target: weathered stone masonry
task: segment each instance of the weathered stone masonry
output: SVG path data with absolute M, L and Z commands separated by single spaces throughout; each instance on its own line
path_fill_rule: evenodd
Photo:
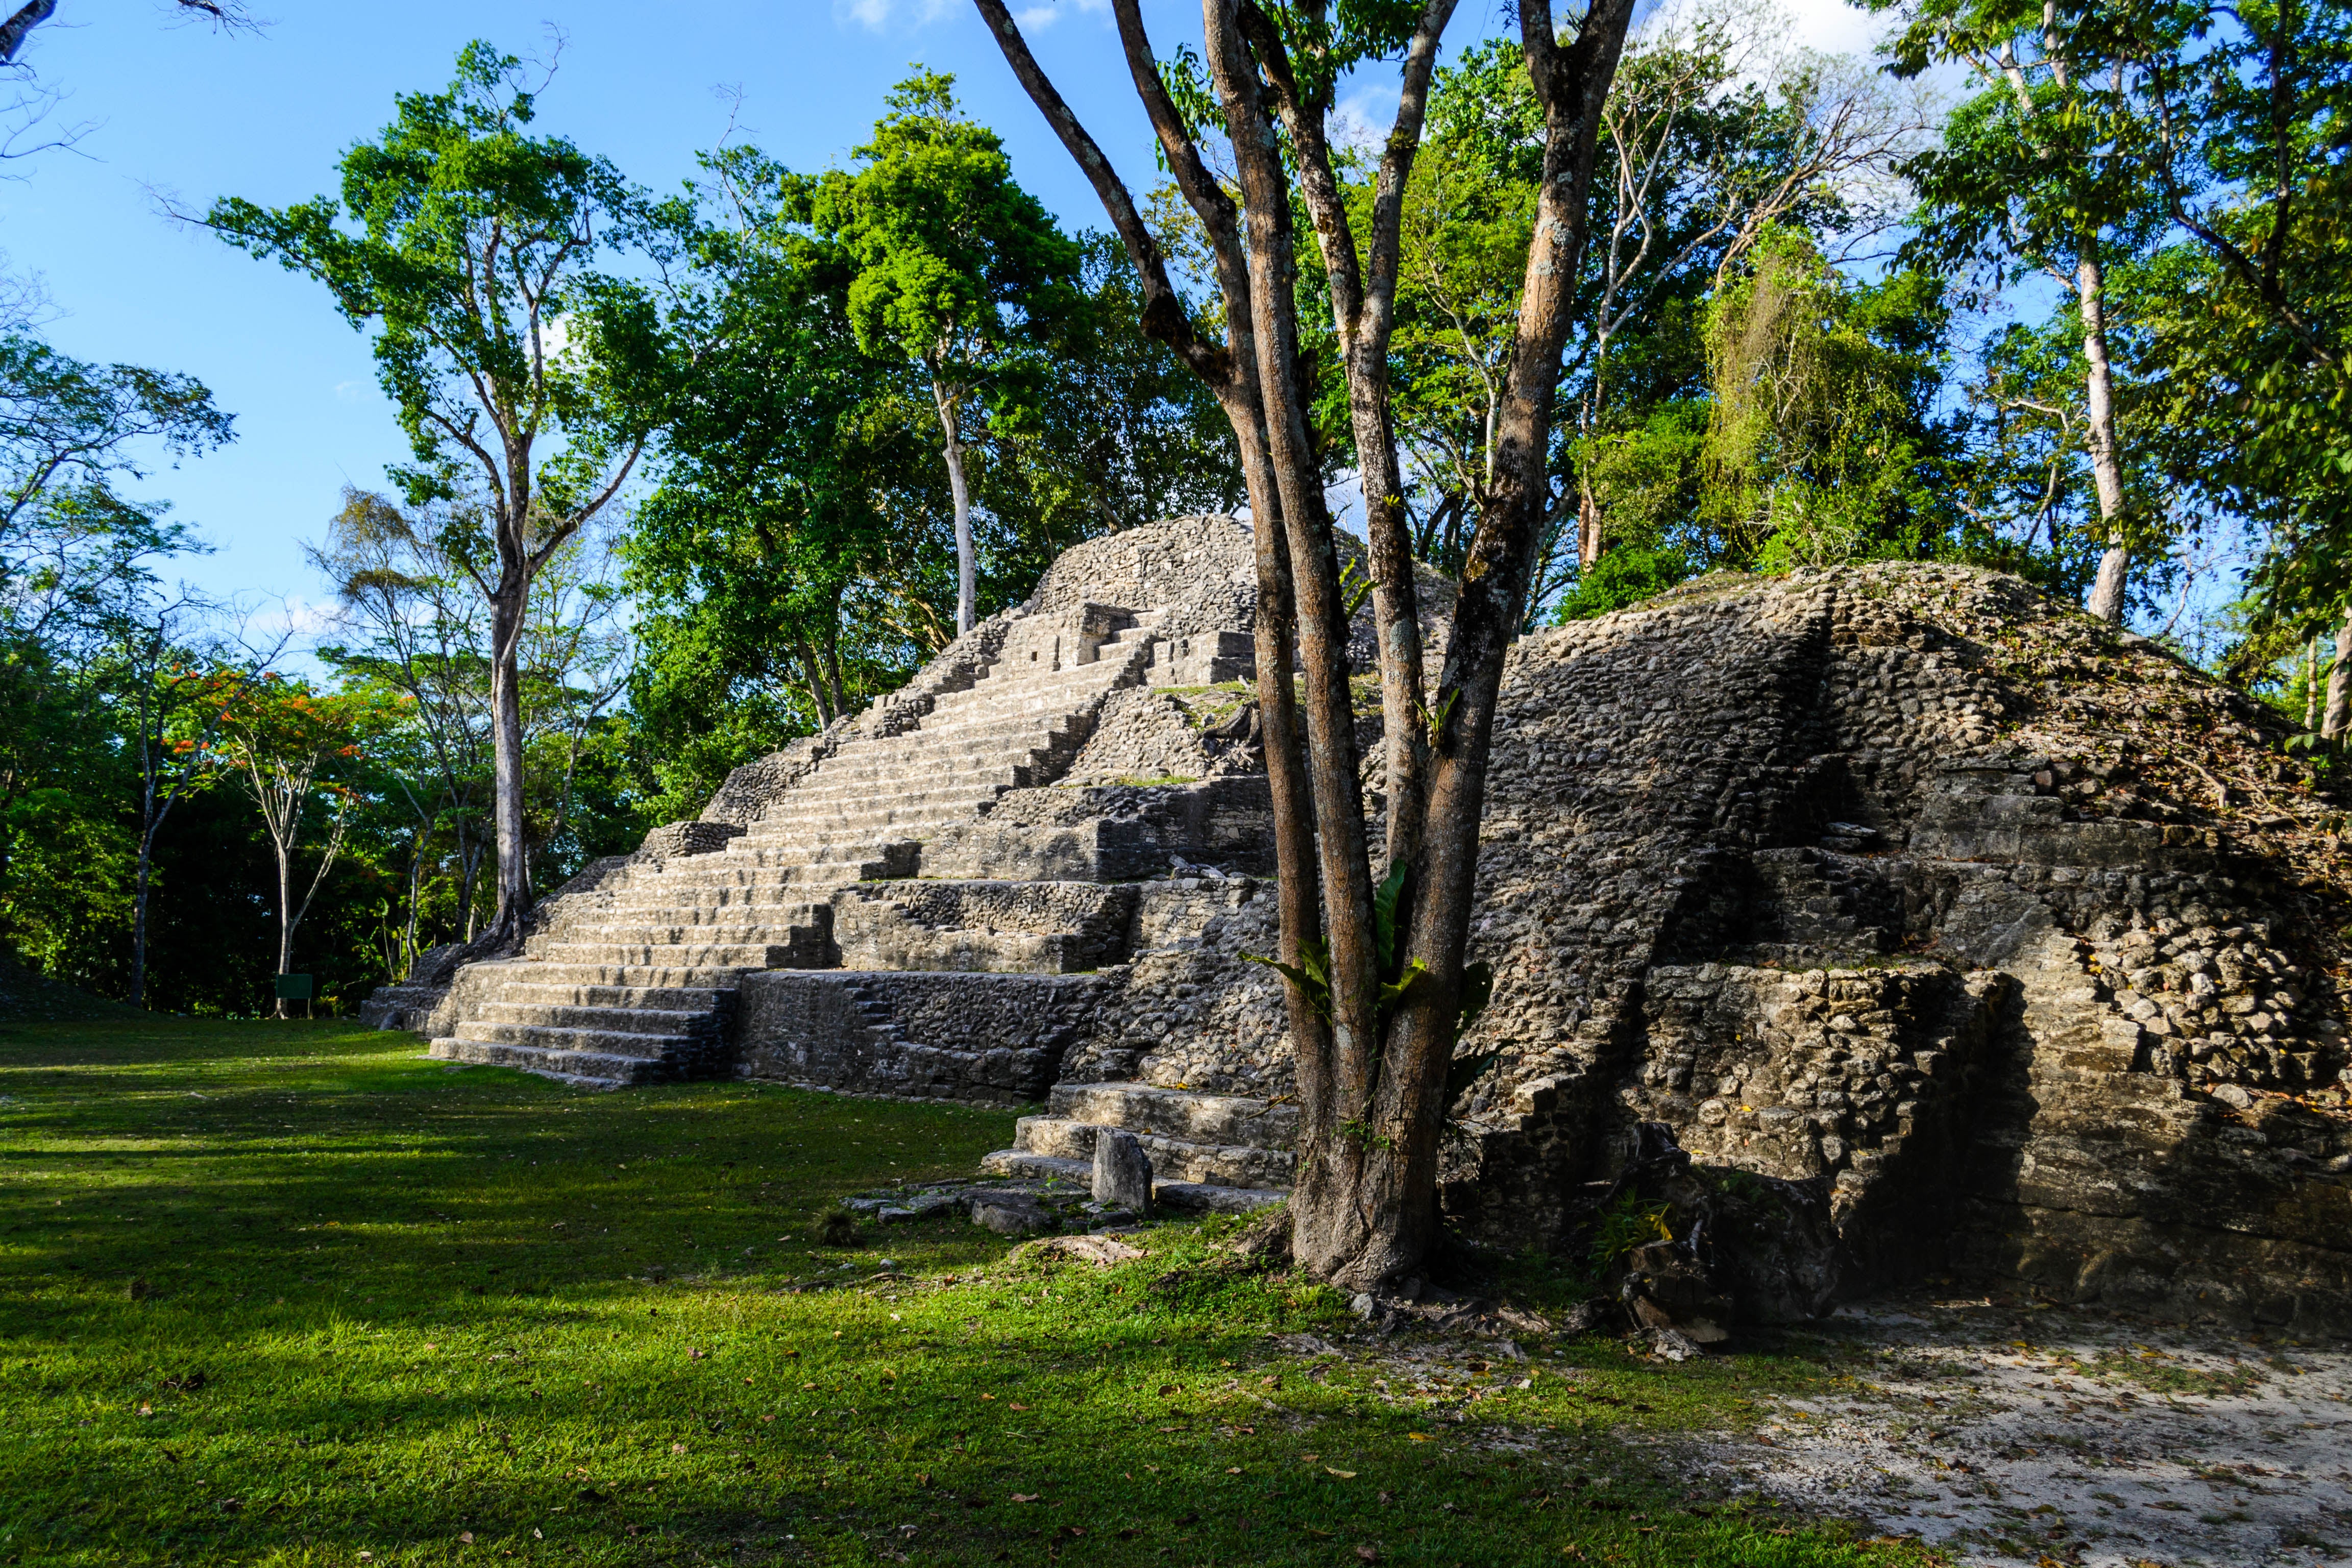
M 2021 1279 L 2057 1295 L 2315 1326 L 2352 1327 L 2352 1194 L 2337 931 L 2348 916 L 2335 811 L 2278 752 L 2279 725 L 2154 647 L 2094 624 L 2003 576 L 1954 568 L 1886 566 L 1692 584 L 1641 609 L 1530 637 L 1514 651 L 1497 735 L 1473 947 L 1497 967 L 1497 999 L 1462 1048 L 1503 1056 L 1455 1109 L 1444 1200 L 1458 1224 L 1496 1242 L 1560 1244 L 1590 1184 L 1608 1180 L 1641 1121 L 1664 1122 L 1702 1161 L 1824 1184 L 1864 1284 L 1954 1270 Z M 1274 946 L 1266 798 L 1243 710 L 1254 576 L 1244 529 L 1196 518 L 1112 536 L 1070 552 L 1027 605 L 964 638 L 894 699 L 736 774 L 697 824 L 676 825 L 549 900 L 528 958 L 430 973 L 385 1002 L 451 1055 L 562 1071 L 617 1056 L 615 1079 L 730 1069 L 872 1092 L 1047 1104 L 992 1163 L 1003 1171 L 1077 1174 L 1105 1126 L 1136 1133 L 1173 1198 L 1234 1206 L 1286 1184 L 1297 1122 L 1278 984 L 1240 954 Z

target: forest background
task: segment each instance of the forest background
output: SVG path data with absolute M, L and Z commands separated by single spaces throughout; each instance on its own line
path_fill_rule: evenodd
M 307 556 L 333 608 L 305 632 L 185 580 L 205 537 L 154 497 L 152 475 L 236 439 L 235 420 L 194 374 L 77 358 L 34 278 L 12 273 L 0 330 L 0 947 L 64 981 L 167 1011 L 252 1015 L 290 969 L 346 1007 L 429 946 L 484 930 L 505 884 L 541 890 L 698 807 L 729 770 L 892 689 L 971 622 L 1024 598 L 1053 555 L 1087 536 L 1242 500 L 1230 437 L 1213 400 L 1142 328 L 1131 272 L 1115 242 L 1053 217 L 946 75 L 913 67 L 845 157 L 795 171 L 730 132 L 683 187 L 656 192 L 536 121 L 562 75 L 480 43 L 391 105 L 380 136 L 316 150 L 320 199 L 273 208 L 224 192 L 156 196 L 157 216 L 289 268 L 365 335 L 409 458 L 320 500 Z M 1937 0 L 1901 12 L 1874 58 L 1797 48 L 1788 16 L 1759 0 L 1685 0 L 1643 19 L 1611 95 L 1551 458 L 1549 523 L 1528 625 L 1599 615 L 1699 574 L 1916 558 L 1997 565 L 2156 637 L 2290 714 L 2307 751 L 2332 756 L 2352 705 L 2343 518 L 2347 100 L 2352 53 L 2335 9 L 2050 8 Z M 1541 122 L 1510 41 L 1465 36 L 1441 68 L 1408 200 L 1392 378 L 1417 552 L 1452 573 L 1490 476 L 1494 402 L 1509 350 L 1540 161 Z M 1352 498 L 1347 409 L 1325 305 L 1311 304 L 1326 475 L 1338 507 Z M 494 779 L 502 679 L 520 753 L 521 857 L 498 865 Z M 1216 296 L 1184 204 L 1161 191 L 1151 215 L 1207 328 Z M 19 89 L 14 152 L 38 158 L 51 105 L 27 37 L 0 35 Z M 448 265 L 453 242 L 492 231 L 534 259 L 502 284 Z

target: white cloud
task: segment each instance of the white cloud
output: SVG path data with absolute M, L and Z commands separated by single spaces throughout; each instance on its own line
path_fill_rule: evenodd
M 1108 0 L 1045 0 L 1039 4 L 1032 5 L 1016 14 L 1015 21 L 1025 33 L 1044 30 L 1073 11 L 1087 14 L 1106 14 L 1108 9 Z
M 854 22 L 877 32 L 901 26 L 921 26 L 937 20 L 948 11 L 952 0 L 835 0 L 834 10 L 836 22 Z
M 337 402 L 354 403 L 363 400 L 373 389 L 373 383 L 355 379 L 336 383 L 332 389 L 332 394 Z
M 1895 29 L 1899 19 L 1894 16 L 1871 13 L 1840 0 L 1781 0 L 1792 23 L 1790 42 L 1826 53 L 1867 56 L 1881 38 Z

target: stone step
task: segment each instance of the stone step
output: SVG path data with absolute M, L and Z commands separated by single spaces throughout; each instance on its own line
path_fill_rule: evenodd
M 590 964 L 642 968 L 760 970 L 799 966 L 803 954 L 788 943 L 689 944 L 604 943 L 557 942 L 533 956 L 549 963 L 568 965 Z
M 1021 734 L 961 742 L 953 736 L 933 740 L 924 731 L 909 734 L 886 752 L 844 757 L 813 775 L 779 800 L 781 804 L 828 790 L 920 785 L 940 778 L 975 779 L 1008 768 L 1034 768 L 1076 753 L 1076 744 L 1050 745 L 1041 738 L 1038 726 L 1031 725 Z
M 509 981 L 499 993 L 499 1000 L 555 1007 L 638 1009 L 698 1014 L 710 1012 L 734 992 L 731 984 L 728 988 L 521 982 Z
M 796 923 L 750 921 L 740 910 L 729 911 L 730 923 L 688 921 L 673 924 L 638 923 L 632 921 L 568 925 L 557 939 L 569 945 L 593 944 L 622 946 L 676 946 L 692 943 L 724 945 L 780 945 L 805 949 L 809 944 L 822 942 L 826 933 L 826 922 Z
M 1266 1149 L 1286 1149 L 1295 1143 L 1299 1120 L 1298 1107 L 1250 1097 L 1204 1094 L 1136 1082 L 1057 1083 L 1049 1097 L 1048 1114 L 1067 1121 L 1123 1128 L 1139 1135 L 1153 1134 L 1187 1142 L 1214 1146 L 1240 1145 Z
M 1156 1179 L 1244 1187 L 1286 1188 L 1295 1178 L 1296 1158 L 1290 1151 L 1238 1144 L 1219 1145 L 1171 1138 L 1157 1133 L 1138 1131 L 1136 1135 L 1150 1159 Z M 1016 1125 L 1014 1148 L 1026 1152 L 1091 1162 L 1100 1125 L 1047 1116 L 1022 1118 Z
M 982 815 L 997 797 L 993 793 L 952 802 L 902 807 L 883 805 L 857 812 L 855 816 L 813 807 L 804 815 L 793 812 L 771 826 L 771 819 L 764 817 L 759 830 L 764 834 L 758 843 L 798 840 L 818 836 L 849 835 L 884 827 L 901 832 L 937 826 Z M 877 879 L 893 874 L 887 870 L 872 870 L 854 879 Z
M 719 1022 L 712 1008 L 681 1009 L 628 1005 L 602 1005 L 517 999 L 504 993 L 483 1007 L 481 1022 L 575 1030 L 709 1038 L 716 1037 Z
M 982 745 L 1000 741 L 1076 749 L 1088 726 L 1083 712 L 1068 708 L 1055 710 L 1049 719 L 1032 710 L 1002 710 L 991 706 L 935 709 L 910 735 L 886 742 L 848 742 L 818 771 L 822 774 L 845 757 L 885 757 L 898 740 L 909 739 L 934 744 L 952 742 Z
M 1289 1194 L 1285 1190 L 1154 1179 L 1154 1204 L 1175 1213 L 1245 1213 L 1286 1201 Z M 1019 1150 L 1003 1150 L 983 1156 L 981 1168 L 992 1174 L 1036 1179 L 1054 1179 L 1091 1184 L 1091 1163 L 1059 1157 L 1032 1154 Z
M 1084 720 L 1057 706 L 1041 712 L 1020 712 L 976 721 L 944 722 L 939 730 L 924 728 L 883 742 L 849 743 L 795 788 L 795 793 L 829 782 L 887 776 L 903 769 L 908 758 L 975 766 L 1002 762 L 1020 762 L 1034 754 L 1076 752 Z
M 1026 786 L 1032 769 L 1008 767 L 960 777 L 920 775 L 903 785 L 882 787 L 864 783 L 795 792 L 761 819 L 759 842 L 780 837 L 776 829 L 817 816 L 871 815 L 877 824 L 892 819 L 881 814 L 934 805 L 967 810 L 975 800 L 992 800 L 1005 789 Z
M 1043 690 L 1064 689 L 1110 680 L 1140 662 L 1159 639 L 1154 633 L 1133 637 L 1123 632 L 1103 641 L 1094 659 L 1047 669 L 1041 658 L 1034 660 L 1016 652 L 980 670 L 971 686 L 937 694 L 934 709 L 967 704 L 1006 690 Z
M 698 1055 L 710 1043 L 682 1033 L 656 1033 L 609 1028 L 575 1028 L 468 1019 L 457 1026 L 454 1037 L 467 1042 L 529 1047 L 542 1050 L 580 1052 L 614 1057 L 657 1060 Z
M 604 1056 L 595 1053 L 541 1049 L 449 1037 L 431 1041 L 427 1053 L 431 1058 L 472 1065 L 510 1068 L 584 1088 L 607 1089 L 657 1082 L 674 1076 L 664 1062 L 644 1058 Z
M 835 888 L 866 879 L 866 873 L 888 862 L 882 859 L 813 861 L 806 848 L 788 848 L 778 843 L 671 862 L 658 879 L 640 877 L 624 880 L 614 889 L 616 899 L 646 891 L 656 894 L 709 889 L 753 889 L 775 900 L 803 903 L 826 900 Z M 734 845 L 746 846 L 746 839 L 738 837 Z
M 1099 698 L 1136 677 L 1123 669 L 1052 688 L 1024 684 L 992 692 L 975 690 L 956 700 L 943 699 L 913 734 L 953 735 L 961 725 L 976 721 L 1004 721 L 1020 715 L 1038 720 L 1051 714 L 1058 723 L 1086 711 Z
M 738 919 L 750 914 L 781 924 L 821 924 L 831 908 L 830 902 L 811 902 L 807 888 L 734 888 L 697 884 L 669 885 L 654 882 L 624 890 L 607 909 L 617 915 L 636 911 L 676 911 L 678 919 L 700 921 L 731 911 Z
M 902 921 L 863 922 L 845 929 L 835 939 L 843 971 L 1057 974 L 1079 973 L 1097 966 L 1088 960 L 1091 946 L 1076 933 L 992 931 L 976 928 L 930 928 Z
M 528 981 L 509 982 L 537 987 L 614 987 L 659 991 L 684 990 L 711 993 L 734 989 L 746 971 L 740 966 L 687 968 L 592 963 L 558 963 L 537 959 L 522 966 L 530 973 Z
M 1035 1154 L 1017 1148 L 989 1152 L 981 1160 L 981 1168 L 991 1174 L 1041 1179 L 1058 1179 L 1076 1182 L 1084 1186 L 1091 1186 L 1092 1162 L 1057 1156 Z
M 1001 685 L 985 679 L 964 691 L 940 695 L 916 731 L 935 720 L 953 721 L 990 715 L 1051 710 L 1072 712 L 1084 708 L 1096 697 L 1137 676 L 1143 666 L 1140 660 L 1099 660 L 1066 670 L 1005 679 Z

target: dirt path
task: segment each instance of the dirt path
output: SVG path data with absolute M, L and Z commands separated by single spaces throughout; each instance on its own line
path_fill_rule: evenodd
M 1753 1436 L 1717 1440 L 1703 1449 L 1702 1463 L 1720 1483 L 1858 1518 L 1885 1534 L 1916 1535 L 1946 1547 L 1963 1563 L 2138 1568 L 2142 1565 L 2352 1565 L 2352 1348 L 2151 1323 L 2031 1304 L 1917 1298 L 1846 1309 L 1810 1338 L 1843 1375 L 1838 1395 L 1779 1401 Z

